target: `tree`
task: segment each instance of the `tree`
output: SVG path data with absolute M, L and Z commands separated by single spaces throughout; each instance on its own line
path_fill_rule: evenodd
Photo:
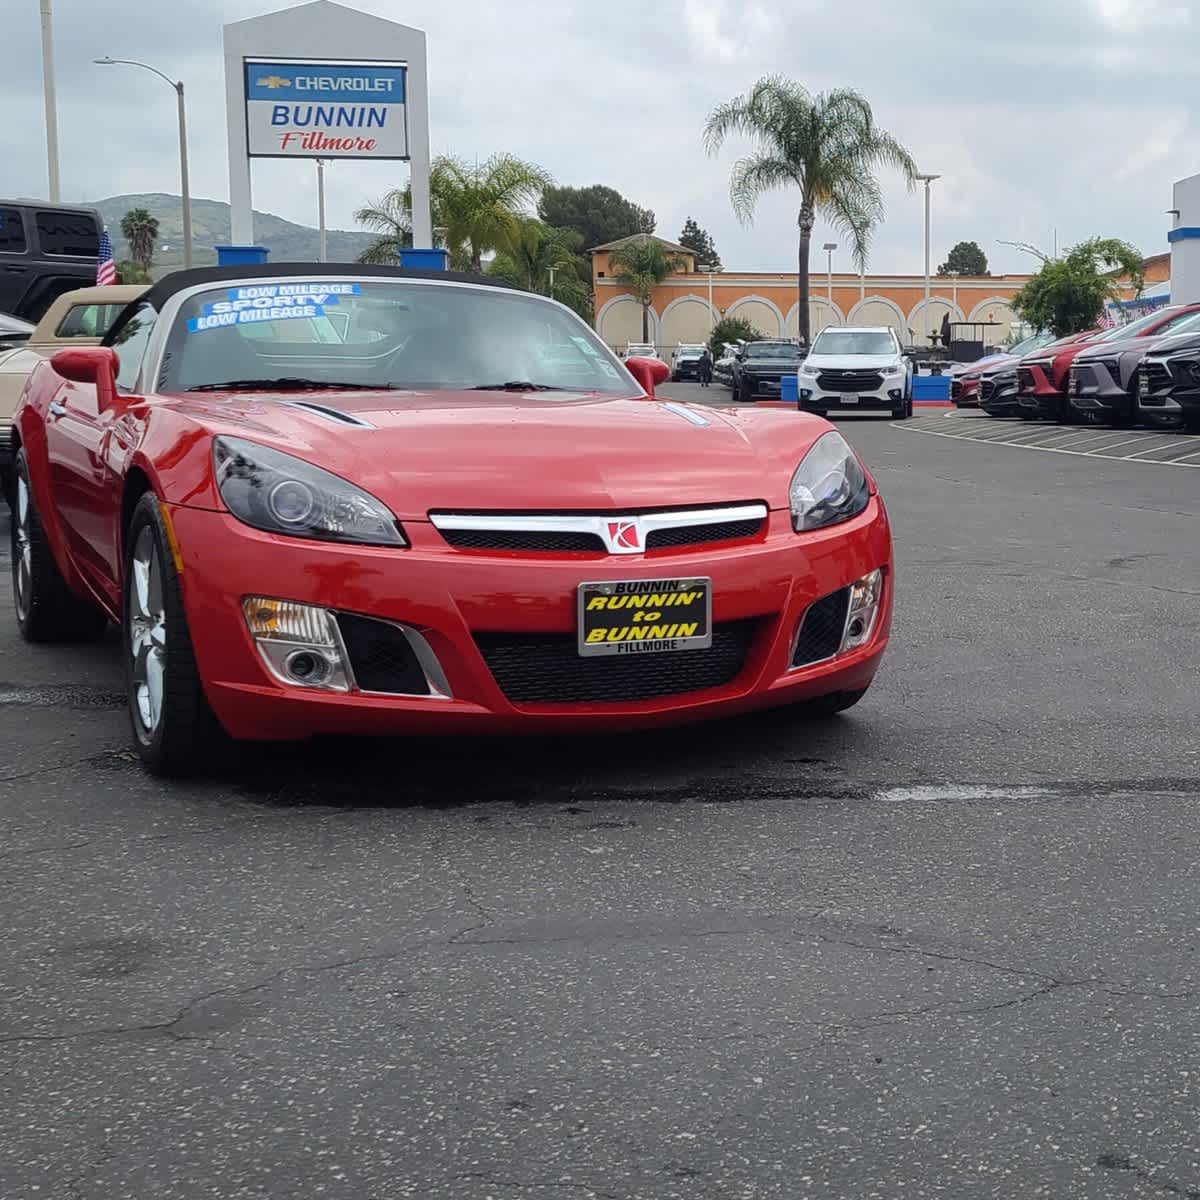
M 1119 298 L 1123 290 L 1119 281 L 1123 278 L 1139 293 L 1144 281 L 1143 259 L 1136 249 L 1122 240 L 1094 238 L 1071 247 L 1062 258 L 1050 259 L 1039 253 L 1043 265 L 1040 270 L 1012 299 L 1013 310 L 1034 329 L 1045 329 L 1060 337 L 1087 330 L 1095 325 L 1107 300 Z
M 701 227 L 689 216 L 686 221 L 679 238 L 679 244 L 694 252 L 697 270 L 708 265 L 717 270 L 721 270 L 721 261 L 710 236 L 706 230 Z
M 709 346 L 714 360 L 722 356 L 725 344 L 752 341 L 764 336 L 747 319 L 734 317 L 724 317 L 715 324 L 709 339 Z
M 585 187 L 549 186 L 543 191 L 537 212 L 545 223 L 554 227 L 575 229 L 580 235 L 580 247 L 585 251 L 638 233 L 653 234 L 656 224 L 654 213 L 631 202 L 613 188 L 601 185 Z
M 885 165 L 902 170 L 911 188 L 917 171 L 911 155 L 895 138 L 875 124 L 872 109 L 864 97 L 852 89 L 837 89 L 814 96 L 796 82 L 775 75 L 758 80 L 749 93 L 718 106 L 709 116 L 704 132 L 709 154 L 717 153 L 728 136 L 739 133 L 755 140 L 757 150 L 735 163 L 731 177 L 731 198 L 735 212 L 746 223 L 752 218 L 756 201 L 763 193 L 791 186 L 799 191 L 798 289 L 800 332 L 805 342 L 810 341 L 809 256 L 812 232 L 818 212 L 849 240 L 857 268 L 864 271 L 871 234 L 883 215 L 882 191 L 874 172 Z
M 952 272 L 963 275 L 978 276 L 990 275 L 986 254 L 975 241 L 960 241 L 950 251 L 945 262 L 937 268 L 937 274 L 942 277 Z
M 649 311 L 654 289 L 671 274 L 683 269 L 685 262 L 680 256 L 668 250 L 664 243 L 651 235 L 639 234 L 630 238 L 611 253 L 609 260 L 614 280 L 632 291 L 642 307 L 642 340 L 649 343 Z
M 507 249 L 518 234 L 524 208 L 536 201 L 550 177 L 538 167 L 506 154 L 496 154 L 481 164 L 469 165 L 462 160 L 448 156 L 435 157 L 431 167 L 430 198 L 435 246 L 447 248 L 452 269 L 480 271 L 485 252 Z M 395 264 L 400 249 L 412 246 L 411 187 L 396 188 L 356 211 L 355 220 L 380 235 L 359 257 L 360 262 Z
M 391 189 L 380 198 L 356 210 L 354 214 L 354 221 L 379 235 L 358 257 L 360 263 L 384 265 L 397 265 L 400 249 L 412 247 L 411 187 Z
M 577 278 L 575 262 L 579 236 L 575 230 L 552 228 L 536 218 L 523 217 L 519 231 L 507 250 L 498 252 L 488 269 L 488 274 L 560 301 L 590 321 L 592 314 L 591 290 Z
M 469 165 L 463 160 L 449 156 L 439 156 L 432 164 L 430 184 L 434 202 L 452 259 L 461 258 L 472 271 L 482 270 L 482 256 L 486 251 L 508 250 L 519 234 L 521 215 L 526 206 L 535 204 L 550 181 L 549 175 L 539 167 L 507 154 L 495 154 L 481 164 Z
M 130 259 L 126 259 L 116 263 L 117 282 L 121 284 L 149 284 L 153 282 L 153 278 L 149 269 L 141 263 Z
M 130 259 L 148 270 L 152 264 L 155 246 L 158 238 L 159 222 L 147 209 L 140 207 L 128 210 L 122 218 L 120 224 L 121 231 L 128 245 Z

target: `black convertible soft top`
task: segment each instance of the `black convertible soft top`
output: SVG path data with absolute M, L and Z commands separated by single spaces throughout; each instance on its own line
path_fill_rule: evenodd
M 291 277 L 296 276 L 309 278 L 340 277 L 406 278 L 469 283 L 513 290 L 524 290 L 507 281 L 488 276 L 461 272 L 406 269 L 396 266 L 349 263 L 309 263 L 274 263 L 233 266 L 214 265 L 173 272 L 160 279 L 136 304 L 149 303 L 158 311 L 169 297 L 181 291 L 205 284 L 219 284 L 225 281 Z

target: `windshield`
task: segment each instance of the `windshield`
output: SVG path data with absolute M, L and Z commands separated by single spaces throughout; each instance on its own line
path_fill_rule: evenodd
M 167 392 L 281 380 L 292 386 L 337 386 L 439 390 L 481 389 L 526 384 L 538 389 L 628 394 L 637 390 L 611 353 L 577 317 L 556 305 L 510 289 L 370 279 L 295 279 L 217 287 L 187 298 L 180 310 L 169 337 L 157 389 Z
M 1052 335 L 1048 333 L 1038 333 L 1022 340 L 1007 350 L 1001 349 L 996 353 L 1010 354 L 1016 356 L 1020 356 L 1048 344 L 1052 339 Z
M 819 355 L 895 355 L 898 351 L 892 335 L 886 332 L 860 331 L 827 331 L 821 333 L 814 343 L 812 353 Z
M 1183 319 L 1183 314 L 1173 322 L 1166 320 L 1161 310 L 1146 315 L 1125 325 L 1116 327 L 1095 338 L 1095 342 L 1107 342 L 1137 337 L 1157 324 L 1163 325 L 1162 332 L 1166 332 L 1167 327 Z
M 751 344 L 746 349 L 746 357 L 761 358 L 795 358 L 801 355 L 800 347 L 782 343 L 775 344 L 767 343 L 765 344 Z

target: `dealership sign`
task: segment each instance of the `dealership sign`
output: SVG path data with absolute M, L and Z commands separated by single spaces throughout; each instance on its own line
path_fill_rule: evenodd
M 249 157 L 407 159 L 409 155 L 406 109 L 406 67 L 392 62 L 244 61 L 247 146 Z

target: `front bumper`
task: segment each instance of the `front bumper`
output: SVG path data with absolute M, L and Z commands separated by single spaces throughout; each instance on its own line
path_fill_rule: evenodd
M 677 365 L 673 368 L 673 377 L 678 380 L 699 378 L 699 364 L 691 360 Z
M 1186 388 L 1177 386 L 1167 390 L 1153 391 L 1138 395 L 1136 402 L 1136 411 L 1147 418 L 1177 418 L 1181 416 L 1194 417 L 1200 415 L 1200 388 Z
M 999 385 L 992 385 L 985 396 L 981 389 L 979 404 L 980 409 L 991 416 L 1009 416 L 1018 414 L 1021 409 L 1021 400 L 1016 382 L 1009 381 Z
M 884 505 L 874 496 L 865 512 L 850 522 L 804 535 L 793 533 L 788 512 L 771 512 L 765 534 L 755 544 L 621 556 L 590 554 L 528 556 L 520 553 L 461 551 L 446 545 L 431 524 L 405 522 L 413 546 L 406 550 L 330 545 L 260 534 L 221 512 L 171 507 L 170 515 L 180 549 L 184 599 L 200 674 L 216 717 L 229 734 L 242 739 L 291 740 L 322 734 L 370 734 L 635 730 L 776 706 L 869 685 L 889 638 L 892 598 L 891 537 Z M 750 629 L 744 659 L 730 681 L 721 686 L 641 700 L 549 704 L 510 700 L 486 663 L 479 636 L 540 635 L 574 638 L 578 584 L 597 581 L 702 577 L 712 579 L 712 626 Z M 251 639 L 241 608 L 246 596 L 274 597 L 399 623 L 419 632 L 438 661 L 450 697 L 336 693 L 286 686 L 269 674 Z M 882 601 L 870 639 L 859 648 L 801 668 L 790 667 L 798 632 L 810 605 L 880 567 L 885 571 Z M 672 658 L 701 652 L 679 650 Z M 587 669 L 569 661 L 571 671 Z
M 1033 364 L 1018 367 L 1019 406 L 1022 411 L 1048 419 L 1055 419 L 1060 411 L 1063 395 L 1054 382 L 1053 369 L 1043 364 Z
M 1068 386 L 1068 396 L 1071 406 L 1080 412 L 1097 414 L 1103 419 L 1122 419 L 1133 415 L 1136 409 L 1136 402 L 1132 393 L 1120 384 L 1119 372 L 1114 379 L 1113 370 L 1101 365 L 1079 364 L 1071 367 Z
M 800 376 L 798 387 L 798 406 L 802 411 L 817 412 L 840 411 L 852 412 L 861 411 L 892 411 L 905 403 L 905 381 L 903 377 L 885 379 L 882 386 L 868 390 L 851 392 L 835 392 L 821 386 L 819 378 Z
M 743 374 L 740 381 L 740 385 L 752 395 L 780 396 L 782 392 L 782 382 L 783 374 L 777 375 Z M 786 374 L 794 374 L 793 371 Z

